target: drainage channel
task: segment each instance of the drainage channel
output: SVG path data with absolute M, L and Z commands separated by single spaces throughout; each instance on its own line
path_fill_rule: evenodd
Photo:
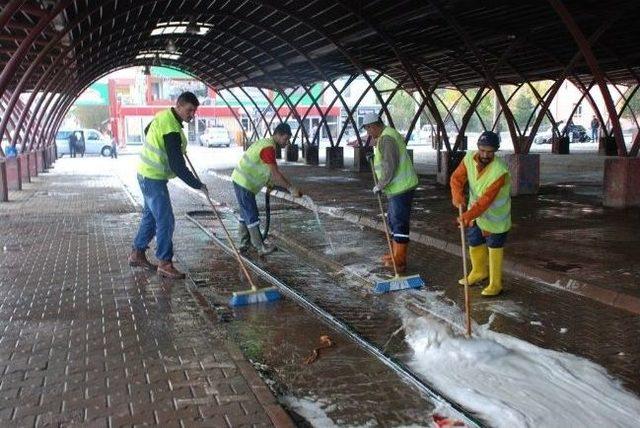
M 478 417 L 453 401 L 423 378 L 417 375 L 400 359 L 408 351 L 401 347 L 393 352 L 386 352 L 386 346 L 398 331 L 398 326 L 392 322 L 379 322 L 387 320 L 381 313 L 389 309 L 383 305 L 355 302 L 351 305 L 336 305 L 336 301 L 344 301 L 350 298 L 346 293 L 354 291 L 341 288 L 332 292 L 333 297 L 328 297 L 324 300 L 317 298 L 318 293 L 325 293 L 326 290 L 315 290 L 304 289 L 281 272 L 273 273 L 270 262 L 269 268 L 259 261 L 255 262 L 247 257 L 243 257 L 247 267 L 267 282 L 279 288 L 284 295 L 341 333 L 358 346 L 394 372 L 406 383 L 410 385 L 439 406 L 451 409 L 452 416 L 465 422 L 468 426 L 479 427 L 485 425 Z M 218 237 L 212 211 L 189 211 L 186 217 L 204 232 L 223 250 L 229 254 L 233 254 L 225 239 Z M 297 277 L 309 282 L 317 279 L 322 273 L 297 269 Z M 366 306 L 368 311 L 366 317 L 354 316 Z M 392 337 L 381 346 L 381 336 Z M 370 340 L 370 335 L 378 335 L 377 340 Z M 292 256 L 281 251 L 281 257 Z M 356 299 L 368 296 L 356 295 Z M 227 217 L 226 212 L 223 217 Z

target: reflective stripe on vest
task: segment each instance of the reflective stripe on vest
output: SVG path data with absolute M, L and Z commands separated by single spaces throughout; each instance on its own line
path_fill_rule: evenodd
M 476 153 L 470 151 L 465 156 L 463 161 L 467 170 L 467 174 L 469 185 L 469 194 L 470 194 L 468 206 L 470 208 L 496 180 L 506 174 L 505 183 L 500 190 L 492 203 L 476 220 L 477 225 L 483 230 L 493 233 L 504 233 L 511 229 L 511 204 L 510 191 L 511 185 L 510 176 L 507 164 L 500 158 L 494 157 L 493 161 L 487 166 L 481 175 L 479 175 L 474 157 Z
M 276 145 L 275 141 L 271 138 L 258 140 L 249 147 L 242 157 L 231 175 L 232 181 L 255 194 L 256 194 L 269 182 L 271 175 L 270 168 L 260 159 L 260 152 L 267 147 L 272 147 L 275 149 Z
M 138 173 L 147 178 L 161 180 L 167 180 L 175 176 L 169 165 L 164 140 L 165 135 L 173 133 L 179 133 L 181 138 L 181 150 L 183 154 L 186 153 L 186 149 L 187 141 L 181 125 L 170 108 L 157 113 L 149 126 L 140 155 L 140 161 L 138 165 Z
M 385 187 L 383 191 L 386 195 L 391 196 L 403 193 L 418 186 L 418 178 L 415 169 L 407 151 L 406 145 L 401 135 L 393 128 L 386 126 L 378 139 L 382 140 L 386 136 L 390 137 L 396 145 L 399 155 L 399 162 L 393 178 Z M 383 156 L 382 152 L 379 148 L 379 144 L 376 144 L 374 151 L 374 169 L 378 180 L 383 176 Z

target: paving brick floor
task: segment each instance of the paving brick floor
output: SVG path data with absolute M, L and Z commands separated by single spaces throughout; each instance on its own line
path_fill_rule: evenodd
M 155 274 L 132 270 L 127 264 L 126 257 L 138 218 L 137 209 L 122 190 L 121 183 L 111 174 L 92 174 L 90 159 L 80 168 L 71 160 L 40 176 L 11 198 L 12 202 L 0 206 L 0 426 L 65 426 L 79 424 L 102 426 L 156 425 L 161 426 L 258 426 L 287 425 L 290 421 L 236 347 L 210 323 L 190 293 L 185 281 L 162 281 Z

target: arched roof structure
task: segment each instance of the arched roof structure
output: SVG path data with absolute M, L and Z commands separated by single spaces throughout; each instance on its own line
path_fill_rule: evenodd
M 514 137 L 518 136 L 500 86 L 546 79 L 558 82 L 569 78 L 586 91 L 594 85 L 602 91 L 613 135 L 617 141 L 619 155 L 627 155 L 613 98 L 606 87 L 607 83 L 638 85 L 640 70 L 640 54 L 635 45 L 640 38 L 636 0 L 580 1 L 543 0 L 525 1 L 503 0 L 396 0 L 358 1 L 336 0 L 216 0 L 212 1 L 192 0 L 7 0 L 0 2 L 0 93 L 2 117 L 0 135 L 14 128 L 13 144 L 22 139 L 31 146 L 50 143 L 52 133 L 81 89 L 112 70 L 133 65 L 165 65 L 180 68 L 215 88 L 246 86 L 275 89 L 306 87 L 317 81 L 333 82 L 339 76 L 361 74 L 373 69 L 392 77 L 407 91 L 418 91 L 425 101 L 422 107 L 434 113 L 439 126 L 443 124 L 431 95 L 435 87 L 494 89 Z M 548 94 L 540 94 L 541 118 L 547 101 L 558 89 L 553 86 Z M 27 91 L 33 94 L 26 102 L 18 97 Z

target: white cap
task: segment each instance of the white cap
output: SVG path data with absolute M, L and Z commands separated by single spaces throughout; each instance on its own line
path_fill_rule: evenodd
M 374 113 L 368 113 L 364 116 L 363 120 L 362 125 L 363 126 L 378 122 L 380 121 L 380 118 L 378 114 Z

